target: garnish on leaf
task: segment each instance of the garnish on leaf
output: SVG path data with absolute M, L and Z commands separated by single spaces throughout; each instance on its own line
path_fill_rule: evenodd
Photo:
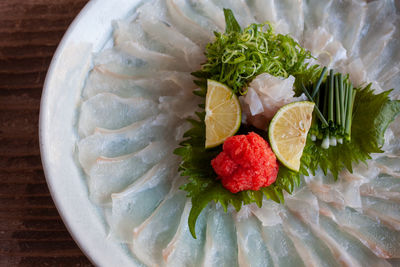
M 252 203 L 256 203 L 261 208 L 263 196 L 279 203 L 284 202 L 283 191 L 285 190 L 289 193 L 293 193 L 294 188 L 300 184 L 300 173 L 308 173 L 302 169 L 298 172 L 291 171 L 284 166 L 280 166 L 276 181 L 268 187 L 262 187 L 259 191 L 248 190 L 242 191 L 235 194 L 224 188 L 213 169 L 210 163 L 222 150 L 221 146 L 211 149 L 206 149 L 204 145 L 205 143 L 205 112 L 196 113 L 198 119 L 188 119 L 192 126 L 184 135 L 186 139 L 181 143 L 181 147 L 175 149 L 174 154 L 181 156 L 182 160 L 179 169 L 181 175 L 188 177 L 189 182 L 180 188 L 187 192 L 187 197 L 191 197 L 192 207 L 189 215 L 188 222 L 190 231 L 193 237 L 196 238 L 195 227 L 196 221 L 202 210 L 212 201 L 221 204 L 226 212 L 230 203 L 238 212 L 242 206 Z M 241 127 L 238 132 L 246 134 L 249 132 L 245 127 Z M 252 128 L 251 131 L 258 131 Z
M 319 142 L 316 140 L 321 140 L 321 147 L 326 149 L 330 146 L 335 146 L 344 142 L 351 142 L 351 132 L 353 117 L 354 102 L 357 91 L 351 83 L 348 74 L 345 78 L 341 73 L 334 74 L 331 69 L 324 83 L 323 81 L 327 68 L 324 67 L 318 80 L 313 86 L 313 88 L 306 88 L 302 82 L 301 85 L 301 89 L 306 94 L 310 101 L 316 102 L 314 122 L 310 132 L 312 140 Z
M 370 84 L 363 88 L 356 88 L 353 107 L 353 113 L 351 117 L 347 118 L 351 120 L 351 131 L 348 131 L 350 140 L 341 144 L 339 143 L 335 146 L 329 146 L 328 150 L 321 146 L 321 141 L 313 140 L 309 137 L 303 153 L 302 164 L 313 174 L 320 167 L 326 175 L 330 171 L 337 180 L 340 171 L 345 168 L 352 172 L 352 167 L 353 163 L 366 162 L 367 159 L 371 159 L 370 153 L 382 153 L 381 147 L 384 145 L 384 134 L 388 126 L 400 112 L 400 100 L 390 100 L 389 95 L 391 90 L 375 95 Z

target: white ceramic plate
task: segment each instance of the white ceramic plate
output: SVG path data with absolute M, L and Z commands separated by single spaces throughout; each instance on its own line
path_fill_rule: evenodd
M 54 201 L 63 220 L 69 231 L 82 250 L 95 265 L 108 266 L 136 266 L 140 265 L 137 260 L 132 257 L 125 246 L 107 239 L 107 224 L 98 218 L 101 218 L 100 211 L 90 202 L 86 183 L 74 157 L 75 144 L 78 137 L 75 129 L 77 104 L 79 104 L 80 92 L 85 79 L 90 67 L 92 53 L 100 50 L 111 41 L 112 20 L 126 17 L 134 10 L 141 0 L 120 0 L 116 1 L 102 0 L 91 0 L 80 13 L 71 25 L 62 40 L 54 56 L 47 74 L 41 101 L 39 133 L 40 137 L 40 146 L 43 166 L 48 185 Z
M 76 112 L 79 108 L 81 89 L 91 65 L 92 53 L 112 45 L 111 34 L 113 20 L 127 18 L 141 0 L 92 0 L 80 14 L 71 26 L 62 41 L 54 57 L 47 76 L 42 98 L 40 120 L 40 137 L 43 165 L 50 190 L 57 207 L 68 229 L 81 248 L 96 265 L 107 266 L 135 266 L 140 265 L 137 260 L 133 258 L 125 246 L 107 238 L 108 229 L 107 223 L 101 220 L 102 216 L 102 211 L 89 201 L 88 190 L 84 176 L 75 157 L 76 142 L 78 138 L 76 130 L 77 116 Z

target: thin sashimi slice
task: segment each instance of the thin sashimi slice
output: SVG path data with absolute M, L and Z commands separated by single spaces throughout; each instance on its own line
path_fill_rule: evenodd
M 172 240 L 162 252 L 165 263 L 168 266 L 201 266 L 201 262 L 204 256 L 204 248 L 206 228 L 206 221 L 208 210 L 208 208 L 203 209 L 201 213 L 198 218 L 196 225 L 196 233 L 197 239 L 194 239 L 190 232 L 188 224 L 188 218 L 191 207 L 191 203 L 190 200 L 187 200 L 181 219 L 179 226 Z
M 400 156 L 394 156 L 382 155 L 376 159 L 376 165 L 380 168 L 382 173 L 398 178 L 400 178 L 400 166 L 399 164 Z
M 399 178 L 394 177 L 387 175 L 381 175 L 376 177 L 368 183 L 364 184 L 360 187 L 360 194 L 363 196 L 369 196 L 400 202 L 400 182 Z
M 395 31 L 395 27 L 390 21 L 390 15 L 384 14 L 376 14 L 376 9 L 372 7 L 368 9 L 368 13 L 374 13 L 369 15 L 369 17 L 372 17 L 376 20 L 370 19 L 368 27 L 368 31 L 360 40 L 360 46 L 359 55 L 363 61 L 365 67 L 367 68 L 376 66 L 377 61 L 381 55 L 386 45 Z M 377 3 L 373 3 L 373 7 L 374 5 Z
M 158 107 L 162 112 L 166 112 L 172 114 L 181 119 L 185 119 L 193 115 L 193 112 L 200 111 L 199 106 L 202 102 L 202 99 L 197 97 L 195 99 L 192 95 L 186 94 L 182 94 L 177 96 L 160 96 L 159 99 L 160 105 L 159 103 Z
M 103 66 L 99 68 L 97 66 L 91 71 L 83 91 L 84 98 L 89 98 L 100 93 L 112 93 L 121 97 L 131 98 L 134 97 L 140 97 L 156 99 L 161 95 L 175 95 L 179 92 L 190 92 L 195 89 L 195 85 L 192 80 L 189 73 L 183 72 L 158 72 L 156 77 L 130 76 L 121 77 L 120 74 L 113 72 L 110 70 L 105 71 L 104 68 L 109 66 Z M 154 75 L 154 71 L 150 71 L 153 75 Z
M 170 140 L 170 137 L 174 135 L 175 131 L 174 130 L 179 123 L 177 118 L 163 114 L 161 114 L 156 117 L 151 117 L 142 121 L 136 122 L 127 127 L 116 130 L 107 130 L 99 128 L 96 129 L 94 134 L 80 140 L 78 144 L 78 154 L 79 160 L 86 173 L 99 157 L 109 157 L 107 158 L 117 157 L 133 153 L 143 148 L 153 141 L 159 140 L 162 138 L 165 140 Z
M 333 221 L 325 216 L 320 216 L 320 225 L 319 230 L 320 238 L 336 250 L 338 251 L 337 258 L 345 264 L 351 266 L 360 266 L 358 267 L 366 266 L 389 267 L 390 265 L 386 260 L 378 257 L 370 250 L 362 244 L 359 240 L 347 233 L 341 230 L 339 226 Z
M 258 267 L 269 266 L 273 266 L 273 263 L 271 255 L 263 240 L 260 227 L 260 223 L 255 216 L 251 216 L 243 219 L 236 219 L 237 236 L 238 248 L 238 260 L 239 266 L 251 266 Z
M 273 23 L 273 24 L 277 22 L 277 14 L 275 6 L 275 1 L 273 0 L 247 0 L 248 5 L 251 11 L 258 23 L 264 23 L 268 21 L 269 22 Z
M 341 228 L 359 240 L 374 253 L 379 257 L 384 258 L 393 258 L 400 257 L 400 248 L 398 245 L 400 242 L 400 232 L 394 231 L 378 223 L 367 216 L 362 214 L 351 208 L 335 208 L 329 205 L 330 210 L 333 215 L 332 219 L 336 221 Z
M 186 198 L 184 191 L 179 191 L 175 183 L 169 194 L 148 219 L 144 221 L 141 225 L 134 229 L 133 234 L 133 238 L 131 246 L 131 250 L 135 256 L 145 264 L 149 266 L 161 266 L 165 263 L 162 254 L 162 249 L 164 249 L 172 239 L 175 234 L 179 224 L 184 207 Z
M 286 205 L 290 210 L 295 212 L 305 218 L 309 221 L 314 224 L 318 224 L 319 218 L 319 207 L 317 198 L 308 187 L 303 187 L 295 191 L 293 195 L 288 195 L 285 197 L 286 201 Z
M 288 237 L 284 231 L 281 224 L 278 224 L 274 226 L 266 226 L 262 227 L 262 232 L 265 243 L 269 250 L 275 266 L 294 266 L 299 267 L 304 265 L 303 261 L 299 255 L 293 243 Z
M 141 224 L 146 219 L 150 216 L 155 209 L 161 202 L 169 191 L 173 178 L 176 178 L 176 172 L 177 164 L 172 161 L 168 163 L 162 162 L 155 165 L 134 183 L 123 191 L 119 193 L 112 194 L 112 208 L 111 235 L 123 242 L 132 242 L 132 237 L 133 229 Z
M 122 39 L 121 36 L 125 33 L 121 32 L 115 33 L 114 41 L 117 48 L 126 53 L 130 55 L 141 59 L 148 65 L 154 68 L 161 70 L 179 70 L 184 71 L 187 67 L 174 57 L 170 55 L 154 51 L 148 50 L 147 48 L 136 42 L 128 40 L 128 41 Z
M 120 75 L 129 75 L 144 76 L 148 75 L 148 71 L 155 71 L 155 69 L 143 64 L 143 61 L 135 57 L 129 55 L 115 48 L 111 48 L 100 52 L 96 55 L 95 59 L 93 62 L 94 68 L 92 69 L 97 70 L 106 69 L 114 73 L 118 73 Z
M 145 47 L 150 51 L 156 52 L 164 54 L 167 54 L 167 50 L 165 46 L 158 42 L 151 39 L 151 38 L 144 30 L 138 22 L 139 17 L 143 15 L 139 13 L 130 20 L 126 21 L 127 20 L 117 20 L 112 23 L 113 28 L 113 32 L 114 42 L 118 39 L 118 42 L 134 42 L 141 46 Z M 114 49 L 117 49 L 116 43 L 114 43 Z
M 393 1 L 382 0 L 384 1 L 375 1 L 367 4 L 368 9 L 366 21 L 367 21 L 366 25 L 363 30 L 364 34 L 361 34 L 359 54 L 368 70 L 370 76 L 374 78 L 380 78 L 376 76 L 378 71 L 386 65 L 393 67 L 393 60 L 391 63 L 392 58 L 397 56 L 393 50 L 391 54 L 382 55 L 386 46 L 391 39 L 396 30 L 395 23 L 396 17 L 396 10 Z
M 335 40 L 334 36 L 328 32 L 327 32 L 325 28 L 319 27 L 315 29 L 307 31 L 304 36 L 304 47 L 311 51 L 312 55 L 316 58 L 315 63 L 320 64 L 331 68 L 335 68 L 340 67 L 347 58 L 347 52 L 346 50 L 339 41 Z M 314 60 L 311 60 L 311 64 L 314 64 Z
M 96 163 L 89 171 L 89 190 L 91 199 L 96 203 L 103 203 L 111 201 L 111 194 L 119 192 L 132 183 L 141 176 L 155 164 L 160 161 L 163 157 L 171 152 L 170 146 L 162 142 L 153 142 L 144 149 L 132 154 L 115 158 L 99 158 Z
M 283 223 L 280 214 L 283 208 L 283 206 L 271 200 L 268 200 L 264 198 L 263 201 L 262 207 L 260 208 L 256 205 L 252 204 L 248 205 L 252 213 L 261 221 L 263 227 L 264 226 L 272 226 Z
M 334 177 L 330 174 L 325 176 L 322 171 L 318 171 L 316 176 L 311 179 L 307 179 L 308 187 L 313 193 L 319 199 L 325 202 L 335 203 L 341 206 L 347 206 L 355 208 L 361 208 L 360 189 L 361 185 L 366 182 L 361 175 L 356 173 L 356 170 L 352 175 L 348 172 L 343 172 L 341 173 L 338 181 L 335 181 Z
M 205 16 L 209 19 L 218 27 L 218 31 L 223 32 L 225 31 L 225 20 L 223 10 L 217 7 L 213 1 L 205 0 L 189 0 L 192 6 L 199 12 L 204 16 Z
M 78 128 L 79 132 L 82 136 L 87 136 L 93 133 L 96 127 L 112 130 L 121 128 L 129 125 L 133 123 L 147 118 L 156 115 L 158 111 L 156 103 L 150 100 L 139 98 L 121 98 L 113 94 L 107 93 L 103 93 L 95 96 L 82 103 L 80 113 L 79 124 Z
M 394 202 L 377 198 L 371 197 L 362 197 L 363 212 L 370 217 L 375 219 L 378 223 L 380 222 L 393 229 L 400 232 L 400 207 L 399 202 Z
M 360 34 L 365 21 L 366 14 L 367 10 L 366 3 L 363 1 L 356 0 L 358 1 L 333 1 L 328 10 L 329 15 L 322 26 L 326 28 L 330 33 L 334 35 L 335 39 L 342 43 L 343 47 L 347 50 L 348 55 L 352 55 L 356 50 L 357 39 Z
M 216 26 L 212 27 L 210 21 L 206 17 L 202 17 L 199 15 L 192 17 L 190 16 L 194 14 L 194 12 L 190 12 L 191 8 L 187 6 L 188 4 L 183 0 L 165 0 L 166 5 L 169 15 L 172 24 L 196 44 L 203 48 L 205 47 L 207 43 L 211 42 L 213 39 L 212 31 L 218 30 Z M 203 23 L 199 22 L 200 19 Z M 195 21 L 196 17 L 198 20 Z
M 312 232 L 308 225 L 305 225 L 299 218 L 303 218 L 294 212 L 295 211 L 290 212 L 286 210 L 281 213 L 283 224 L 284 230 L 292 241 L 295 247 L 303 261 L 306 266 L 340 266 L 341 260 L 337 258 L 338 254 L 332 253 L 328 246 Z
M 279 19 L 285 21 L 288 25 L 289 32 L 293 37 L 299 41 L 303 41 L 304 21 L 304 0 L 298 0 L 294 1 L 290 0 L 280 0 L 275 2 L 275 6 L 277 13 Z
M 325 21 L 327 20 L 329 15 L 328 10 L 332 4 L 333 0 L 327 0 L 323 1 L 319 0 L 308 0 L 306 1 L 305 2 L 304 11 L 304 15 L 305 19 L 304 22 L 304 26 L 305 34 L 309 32 L 314 30 L 323 25 L 325 25 Z M 306 37 L 303 41 L 307 41 Z
M 231 212 L 223 212 L 222 207 L 213 206 L 209 212 L 207 220 L 205 251 L 203 266 L 212 267 L 233 267 L 237 266 L 237 249 L 236 230 Z
M 189 39 L 178 31 L 173 27 L 159 20 L 157 20 L 144 16 L 139 18 L 139 21 L 145 32 L 155 40 L 165 45 L 168 49 L 168 53 L 176 57 L 182 57 L 182 58 L 190 70 L 195 70 L 200 68 L 200 64 L 204 62 L 206 59 L 202 51 L 199 46 L 194 43 Z

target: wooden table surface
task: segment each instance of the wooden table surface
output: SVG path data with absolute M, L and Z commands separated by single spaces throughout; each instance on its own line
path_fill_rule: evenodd
M 71 237 L 65 227 L 51 198 L 45 179 L 41 162 L 38 138 L 38 120 L 41 94 L 46 73 L 57 46 L 69 25 L 88 0 L 0 0 L 0 266 L 92 266 Z

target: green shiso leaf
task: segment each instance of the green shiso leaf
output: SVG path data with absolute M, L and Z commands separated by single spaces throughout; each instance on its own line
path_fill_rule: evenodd
M 309 138 L 304 150 L 302 159 L 305 167 L 314 175 L 319 166 L 326 175 L 329 171 L 337 179 L 340 171 L 345 168 L 352 172 L 353 163 L 366 162 L 366 160 L 371 159 L 370 153 L 380 153 L 384 151 L 380 150 L 384 143 L 384 134 L 388 126 L 400 112 L 400 100 L 390 100 L 389 95 L 391 91 L 386 91 L 376 95 L 371 88 L 371 84 L 359 90 L 358 88 L 354 103 L 354 110 L 351 134 L 351 142 L 347 142 L 327 149 L 322 148 L 318 142 L 313 142 Z

